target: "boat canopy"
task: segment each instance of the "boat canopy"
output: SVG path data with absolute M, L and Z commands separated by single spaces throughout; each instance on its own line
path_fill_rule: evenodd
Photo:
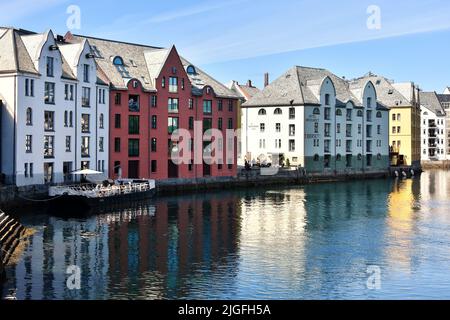
M 73 172 L 71 173 L 74 175 L 93 175 L 104 174 L 101 172 L 89 169 L 83 169 L 85 170 L 81 170 Z

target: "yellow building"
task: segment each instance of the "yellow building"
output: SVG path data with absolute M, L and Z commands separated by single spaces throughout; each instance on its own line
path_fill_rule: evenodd
M 391 166 L 411 166 L 416 168 L 420 168 L 421 152 L 421 117 L 420 108 L 419 89 L 413 82 L 396 83 L 383 77 L 369 73 L 366 77 L 370 79 L 375 84 L 379 102 L 390 109 L 390 120 L 389 127 Z

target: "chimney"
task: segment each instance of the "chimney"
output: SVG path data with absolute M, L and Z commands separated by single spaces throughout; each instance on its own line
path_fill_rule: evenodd
M 264 87 L 267 87 L 269 84 L 269 73 L 265 73 L 264 76 Z
M 248 87 L 252 87 L 252 81 L 250 80 L 248 80 L 247 85 Z

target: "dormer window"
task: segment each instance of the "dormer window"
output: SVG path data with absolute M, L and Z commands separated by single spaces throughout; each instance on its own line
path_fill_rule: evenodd
M 186 70 L 187 74 L 192 75 L 196 74 L 196 70 L 194 66 L 190 65 L 191 66 L 188 66 Z
M 120 56 L 116 56 L 113 60 L 113 64 L 116 66 L 123 66 L 124 64 L 123 60 Z

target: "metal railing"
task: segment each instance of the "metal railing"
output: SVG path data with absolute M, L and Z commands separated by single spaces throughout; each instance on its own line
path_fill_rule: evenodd
M 74 196 L 81 196 L 89 198 L 103 198 L 144 192 L 145 192 L 150 190 L 154 188 L 148 183 L 131 183 L 133 184 L 115 185 L 106 187 L 101 185 L 81 185 L 65 186 L 51 187 L 50 196 L 61 196 L 65 195 Z

